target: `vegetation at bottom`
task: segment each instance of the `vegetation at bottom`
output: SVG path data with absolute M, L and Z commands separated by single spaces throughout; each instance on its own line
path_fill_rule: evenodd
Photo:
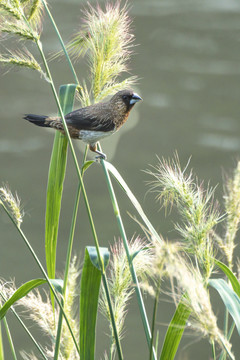
M 60 359 L 64 360 L 123 359 L 128 357 L 122 346 L 122 339 L 126 333 L 125 322 L 130 298 L 136 297 L 144 335 L 148 349 L 148 359 L 170 360 L 176 357 L 182 338 L 189 329 L 210 344 L 209 352 L 214 360 L 237 359 L 239 349 L 232 348 L 231 339 L 234 331 L 240 335 L 240 282 L 234 271 L 239 268 L 239 263 L 235 261 L 234 253 L 240 217 L 240 162 L 224 183 L 224 213 L 220 211 L 218 204 L 214 199 L 214 188 L 205 187 L 187 166 L 182 170 L 178 156 L 174 156 L 172 160 L 158 159 L 157 164 L 148 170 L 150 191 L 155 192 L 163 210 L 169 217 L 174 206 L 177 210 L 178 219 L 173 226 L 179 235 L 177 241 L 167 241 L 156 231 L 136 198 L 116 168 L 104 159 L 99 160 L 103 170 L 117 226 L 116 237 L 120 234 L 119 240 L 108 241 L 113 244 L 107 248 L 100 246 L 84 183 L 84 176 L 89 167 L 95 165 L 95 161 L 87 161 L 88 146 L 85 150 L 81 165 L 77 159 L 75 150 L 66 125 L 64 115 L 71 111 L 75 100 L 80 102 L 80 106 L 85 106 L 99 101 L 121 89 L 133 86 L 138 77 L 126 75 L 134 43 L 128 5 L 119 2 L 107 3 L 102 7 L 88 4 L 84 11 L 79 30 L 68 44 L 64 43 L 46 0 L 0 0 L 0 30 L 5 42 L 5 53 L 0 55 L 1 66 L 14 66 L 38 71 L 49 85 L 65 130 L 66 136 L 56 132 L 51 156 L 46 193 L 45 244 L 46 267 L 42 264 L 23 229 L 23 211 L 17 194 L 13 194 L 8 186 L 1 185 L 0 190 L 0 205 L 15 226 L 20 237 L 42 273 L 42 278 L 30 279 L 18 288 L 6 279 L 0 279 L 0 360 L 11 359 L 4 354 L 10 351 L 12 359 Z M 68 150 L 73 159 L 78 181 L 70 228 L 65 265 L 62 278 L 56 278 L 58 230 Z M 63 50 L 55 56 L 64 57 L 73 74 L 68 84 L 64 84 L 57 90 L 48 63 L 41 37 L 44 30 L 41 24 L 43 16 L 49 17 L 57 39 Z M 80 195 L 87 212 L 93 241 L 84 250 L 84 260 L 81 269 L 79 256 L 72 253 L 76 222 L 82 223 L 78 213 Z M 126 234 L 112 180 L 114 178 L 135 208 L 135 216 L 136 231 L 141 230 L 144 235 L 129 239 Z M 169 285 L 168 295 L 177 307 L 167 328 L 158 328 L 158 314 L 161 310 L 161 295 L 163 291 L 163 281 Z M 26 353 L 23 344 L 21 349 L 16 348 L 13 339 L 14 330 L 8 324 L 8 312 L 13 313 L 33 345 L 31 353 Z M 104 354 L 96 354 L 95 345 L 99 335 L 96 329 L 98 311 L 102 313 L 109 323 L 109 345 Z M 217 316 L 212 305 L 210 287 L 215 290 L 224 304 L 225 318 L 224 329 L 219 328 Z M 87 79 L 78 79 L 71 58 L 87 61 L 89 72 Z M 48 341 L 44 344 L 34 337 L 29 326 L 25 325 L 25 313 L 44 333 Z M 153 313 L 147 315 L 143 295 L 143 291 L 153 298 Z M 159 342 L 159 331 L 166 333 L 163 342 Z M 30 52 L 35 47 L 38 52 L 38 58 Z M 142 355 L 135 349 L 136 357 L 140 359 Z M 25 308 L 27 312 L 20 312 L 19 305 Z M 44 293 L 41 288 L 44 283 L 47 288 Z M 3 332 L 7 343 L 2 340 Z

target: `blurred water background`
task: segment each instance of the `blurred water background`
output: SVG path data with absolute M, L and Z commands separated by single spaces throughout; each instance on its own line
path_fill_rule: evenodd
M 236 0 L 132 0 L 131 13 L 137 46 L 131 62 L 131 73 L 140 77 L 136 90 L 145 100 L 135 107 L 128 122 L 119 133 L 101 143 L 109 159 L 118 169 L 138 199 L 157 230 L 166 238 L 171 239 L 177 236 L 173 229 L 171 216 L 166 216 L 154 199 L 154 194 L 146 193 L 148 189 L 145 182 L 151 178 L 142 171 L 157 163 L 157 156 L 171 158 L 177 149 L 183 168 L 191 157 L 190 165 L 198 177 L 216 187 L 216 195 L 221 205 L 223 193 L 222 184 L 223 173 L 231 171 L 239 158 L 240 142 L 240 100 L 240 2 Z M 0 90 L 0 116 L 1 120 L 0 143 L 0 181 L 7 183 L 21 198 L 25 213 L 23 229 L 40 258 L 44 261 L 44 219 L 47 178 L 54 133 L 31 125 L 22 119 L 23 113 L 56 114 L 56 107 L 49 86 L 36 72 L 14 70 L 1 77 Z M 1 245 L 0 276 L 8 280 L 14 278 L 18 286 L 23 282 L 41 275 L 22 241 L 4 213 L 0 211 Z M 119 235 L 101 168 L 98 164 L 90 168 L 86 175 L 85 182 L 101 246 L 109 246 Z M 77 179 L 71 157 L 69 157 L 68 170 L 64 191 L 58 247 L 58 272 L 63 270 Z M 147 349 L 137 305 L 133 300 L 127 317 L 126 334 L 123 344 L 126 359 L 147 359 Z M 74 0 L 50 0 L 53 15 L 66 42 L 81 24 L 81 10 L 87 2 Z M 210 359 L 210 345 L 189 330 L 176 359 Z M 74 246 L 75 253 L 83 253 L 84 246 L 94 244 L 82 200 L 81 202 Z M 134 213 L 133 209 L 121 191 L 116 188 L 128 237 L 141 234 L 141 229 L 129 218 L 127 211 Z M 74 82 L 65 61 L 56 61 L 49 64 L 57 85 Z M 174 311 L 174 305 L 164 300 L 159 308 L 160 343 L 163 338 L 167 325 Z M 45 18 L 42 39 L 45 51 L 51 52 L 59 49 L 55 34 L 47 18 Z M 100 359 L 107 345 L 106 324 L 100 315 L 98 325 L 99 333 L 96 359 Z M 31 345 L 19 326 L 12 319 L 14 340 L 19 348 L 30 349 Z M 86 67 L 81 63 L 75 65 L 80 80 L 86 76 Z M 217 296 L 212 294 L 218 303 L 219 327 L 223 326 L 221 314 L 223 309 Z M 79 159 L 81 162 L 83 145 L 75 143 Z M 238 336 L 233 342 L 235 354 L 240 350 Z M 152 302 L 150 298 L 147 302 L 148 311 L 152 310 Z

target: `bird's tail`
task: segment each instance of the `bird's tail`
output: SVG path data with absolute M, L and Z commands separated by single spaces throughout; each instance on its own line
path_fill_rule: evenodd
M 24 119 L 25 119 L 34 124 L 38 126 L 45 127 L 51 127 L 51 121 L 54 119 L 47 116 L 31 114 L 25 114 Z

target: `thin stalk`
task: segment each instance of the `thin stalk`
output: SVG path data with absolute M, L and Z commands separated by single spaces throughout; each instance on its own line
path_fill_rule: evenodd
M 8 325 L 6 318 L 4 318 L 4 324 L 6 333 L 10 347 L 12 355 L 14 360 L 17 360 L 17 357 L 14 346 L 12 339 L 12 338 Z
M 127 257 L 132 278 L 134 284 L 141 316 L 146 337 L 149 348 L 151 347 L 152 341 L 152 337 L 151 333 L 143 300 L 140 288 L 135 270 L 132 261 L 131 255 L 129 249 L 127 238 L 125 230 L 120 213 L 120 212 L 115 194 L 109 174 L 107 170 L 103 159 L 100 160 L 101 164 L 103 168 L 106 179 L 109 192 L 113 207 L 117 222 L 119 229 L 123 242 Z M 154 347 L 153 349 L 153 356 L 155 360 L 156 360 L 156 355 Z
M 227 339 L 230 341 L 232 335 L 235 328 L 235 322 L 233 321 L 231 326 L 227 335 Z M 219 358 L 219 360 L 226 360 L 227 354 L 225 350 L 222 350 L 221 354 Z
M 116 343 L 117 350 L 118 354 L 119 360 L 123 360 L 123 356 L 120 341 L 118 334 L 118 333 L 114 316 L 114 314 L 112 306 L 110 294 L 108 286 L 107 279 L 105 274 L 103 274 L 102 277 L 104 287 L 108 303 L 110 314 L 113 330 Z M 110 307 L 109 305 L 110 303 Z
M 14 346 L 12 339 L 12 338 L 8 325 L 6 318 L 4 316 L 4 324 L 6 333 L 10 347 L 12 355 L 14 360 L 17 360 L 17 357 Z
M 65 270 L 64 274 L 64 278 L 62 294 L 63 295 L 62 306 L 64 307 L 67 285 L 69 270 L 71 257 L 74 234 L 77 216 L 79 202 L 80 198 L 81 190 L 80 182 L 78 185 L 75 201 L 72 219 L 69 238 L 68 245 L 66 260 Z M 54 360 L 57 360 L 58 358 L 59 353 L 61 336 L 63 315 L 61 310 L 59 313 L 58 324 L 58 326 L 55 345 Z M 84 155 L 83 164 L 85 163 L 87 152 L 87 148 L 86 146 Z M 83 176 L 83 172 L 81 169 L 81 173 Z
M 78 85 L 79 83 L 79 81 L 76 73 L 70 58 L 67 51 L 64 43 L 60 33 L 56 24 L 53 17 L 52 16 L 50 11 L 45 0 L 41 0 L 48 15 L 56 33 L 65 55 L 75 80 Z
M 62 312 L 68 328 L 72 337 L 77 350 L 80 355 L 78 344 L 72 330 L 65 312 L 60 301 L 52 284 L 46 272 L 36 254 L 20 227 L 16 224 L 13 218 L 3 203 L 1 203 L 2 206 L 5 211 L 15 226 L 25 243 L 32 255 L 38 266 L 40 270 L 47 282 L 54 296 L 56 301 L 58 304 Z
M 43 351 L 41 347 L 37 342 L 31 333 L 28 329 L 27 327 L 19 316 L 15 310 L 13 306 L 12 305 L 10 309 L 23 328 L 26 332 L 36 347 L 39 351 L 42 356 L 45 360 L 48 360 Z M 4 301 L 8 301 L 7 300 L 4 295 L 0 292 L 0 296 L 2 297 Z
M 213 360 L 216 360 L 216 356 L 215 347 L 215 343 L 216 342 L 212 341 L 212 348 Z
M 153 316 L 152 320 L 151 335 L 152 333 L 151 344 L 150 349 L 149 360 L 152 360 L 153 352 L 154 345 L 153 344 L 154 339 L 155 327 L 157 315 L 157 308 L 159 299 L 160 289 L 160 284 L 157 288 L 156 295 L 154 301 Z

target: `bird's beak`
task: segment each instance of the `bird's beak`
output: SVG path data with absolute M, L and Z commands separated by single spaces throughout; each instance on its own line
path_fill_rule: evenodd
M 141 100 L 143 99 L 136 93 L 133 93 L 132 98 L 131 96 L 130 104 L 132 105 Z

